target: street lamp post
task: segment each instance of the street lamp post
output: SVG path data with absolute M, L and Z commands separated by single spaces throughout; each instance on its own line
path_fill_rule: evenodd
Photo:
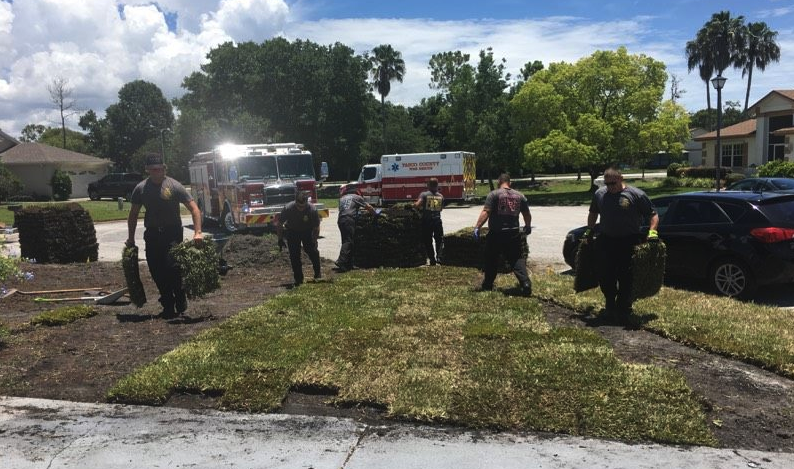
M 717 111 L 717 132 L 716 155 L 716 170 L 715 181 L 716 191 L 720 192 L 721 168 L 721 159 L 722 155 L 721 150 L 721 138 L 722 116 L 721 91 L 727 79 L 721 75 L 721 72 L 718 72 L 717 76 L 711 80 L 712 85 L 717 91 L 718 104 Z

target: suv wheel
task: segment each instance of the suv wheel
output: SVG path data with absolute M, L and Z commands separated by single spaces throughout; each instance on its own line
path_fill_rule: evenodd
M 89 190 L 88 193 L 89 199 L 93 201 L 96 201 L 100 199 L 100 197 L 97 191 L 93 190 Z
M 753 275 L 744 263 L 735 259 L 720 259 L 714 264 L 710 270 L 709 280 L 718 294 L 731 297 L 740 297 L 745 298 L 751 296 L 755 291 L 757 287 Z

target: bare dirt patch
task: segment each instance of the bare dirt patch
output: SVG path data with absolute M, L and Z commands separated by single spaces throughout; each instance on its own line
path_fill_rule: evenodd
M 145 265 L 141 264 L 141 275 L 149 302 L 140 309 L 125 300 L 109 306 L 97 306 L 99 315 L 63 326 L 49 327 L 32 327 L 27 324 L 36 314 L 53 309 L 53 304 L 34 302 L 34 295 L 15 294 L 0 301 L 0 321 L 12 332 L 0 350 L 0 395 L 44 398 L 86 402 L 104 402 L 106 393 L 117 380 L 195 335 L 289 287 L 292 277 L 286 252 L 279 253 L 271 238 L 239 237 L 227 246 L 224 256 L 233 268 L 221 280 L 221 289 L 201 299 L 193 300 L 184 316 L 173 320 L 160 319 L 156 291 Z M 647 332 L 605 324 L 551 304 L 544 304 L 544 311 L 552 324 L 593 328 L 612 343 L 617 355 L 626 362 L 655 364 L 680 370 L 696 393 L 701 396 L 704 410 L 715 434 L 723 447 L 769 451 L 794 452 L 794 382 L 748 365 L 681 345 Z M 53 265 L 24 265 L 34 276 L 33 280 L 9 286 L 25 291 L 89 287 L 111 292 L 125 285 L 120 263 L 97 262 L 88 264 Z M 382 409 L 372 407 L 334 408 L 324 404 L 328 396 L 320 390 L 295 389 L 287 398 L 281 412 L 302 414 L 344 416 L 374 422 L 382 418 Z M 193 408 L 212 408 L 217 406 L 214 396 L 174 395 L 166 405 Z M 335 275 L 331 261 L 323 260 L 323 276 L 331 279 Z M 310 279 L 310 263 L 304 258 L 304 269 Z M 547 267 L 532 265 L 532 270 L 541 271 Z

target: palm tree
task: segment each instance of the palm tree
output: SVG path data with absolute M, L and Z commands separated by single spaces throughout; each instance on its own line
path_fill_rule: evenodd
M 730 11 L 722 11 L 712 15 L 711 19 L 705 26 L 705 41 L 706 50 L 711 52 L 714 69 L 721 76 L 723 71 L 730 66 L 737 68 L 743 68 L 742 55 L 746 47 L 746 29 L 743 16 L 731 17 Z
M 707 108 L 710 114 L 711 109 L 710 92 L 710 80 L 713 74 L 714 68 L 711 57 L 704 48 L 705 44 L 705 27 L 699 31 L 696 39 L 687 42 L 685 50 L 687 59 L 688 70 L 691 72 L 693 69 L 698 68 L 700 78 L 705 83 L 707 99 Z
M 747 46 L 742 57 L 743 64 L 742 73 L 743 78 L 746 74 L 748 78 L 744 110 L 745 114 L 748 108 L 753 70 L 755 67 L 764 72 L 767 65 L 773 62 L 779 62 L 780 56 L 780 49 L 775 40 L 778 33 L 771 30 L 765 22 L 748 23 L 746 28 Z
M 732 17 L 728 10 L 713 14 L 711 18 L 698 32 L 695 39 L 687 42 L 685 50 L 689 72 L 698 67 L 699 75 L 706 85 L 708 110 L 711 111 L 710 94 L 710 80 L 715 71 L 719 77 L 724 70 L 730 66 L 737 68 L 743 68 L 742 52 L 746 46 L 744 16 Z
M 372 84 L 373 88 L 377 90 L 381 97 L 382 113 L 382 135 L 384 150 L 386 154 L 385 117 L 385 97 L 389 94 L 391 86 L 391 81 L 396 80 L 402 83 L 405 72 L 405 63 L 401 56 L 400 52 L 393 49 L 390 44 L 376 46 L 372 51 L 373 56 L 368 57 L 371 65 Z

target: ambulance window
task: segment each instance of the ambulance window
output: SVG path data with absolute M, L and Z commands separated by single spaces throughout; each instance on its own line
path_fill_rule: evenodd
M 374 179 L 376 178 L 377 172 L 377 168 L 375 167 L 366 167 L 362 169 L 362 171 L 360 179 L 363 181 Z

